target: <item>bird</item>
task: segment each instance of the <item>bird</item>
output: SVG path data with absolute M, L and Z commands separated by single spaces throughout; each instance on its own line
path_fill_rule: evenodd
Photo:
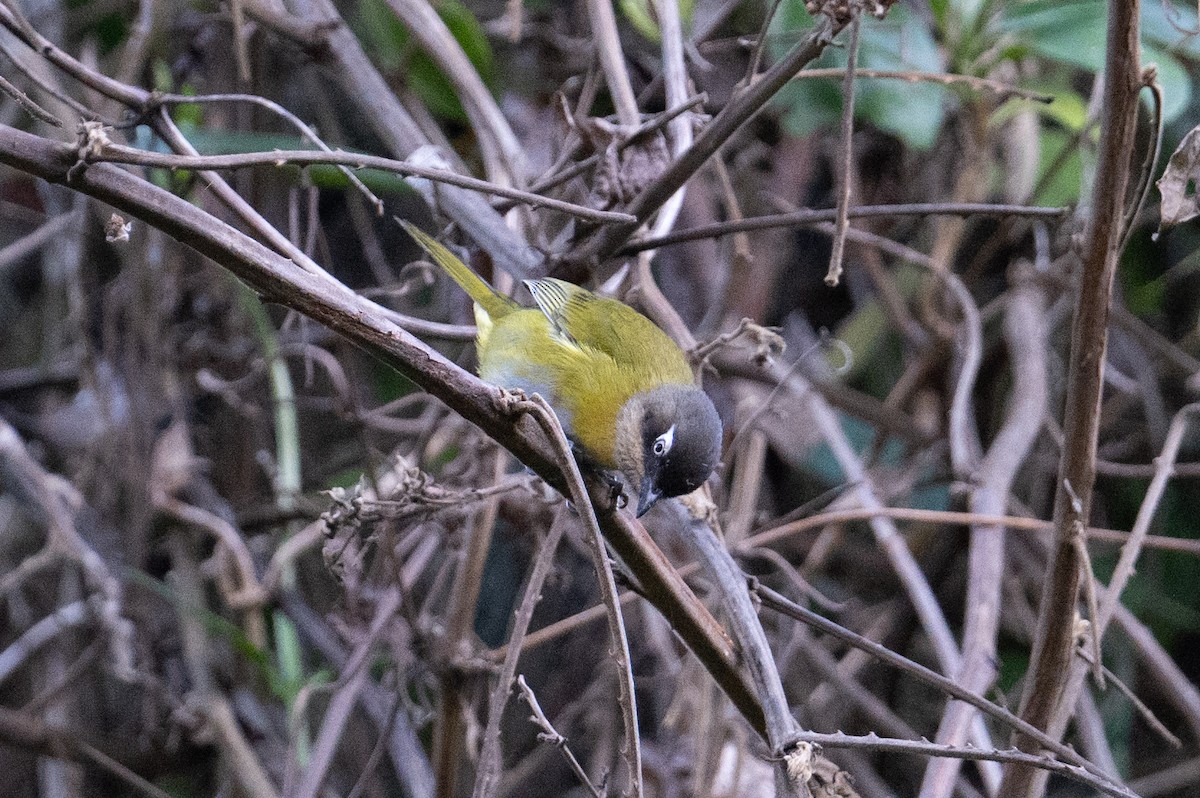
M 677 344 L 650 320 L 622 302 L 600 296 L 577 285 L 554 278 L 524 280 L 536 306 L 525 308 L 487 283 L 442 244 L 412 224 L 401 220 L 406 231 L 474 301 L 479 377 L 499 387 L 540 394 L 547 401 L 582 460 L 604 471 L 619 473 L 637 496 L 636 515 L 642 517 L 659 499 L 689 494 L 706 482 L 720 459 L 723 424 L 709 396 L 696 386 L 687 357 Z

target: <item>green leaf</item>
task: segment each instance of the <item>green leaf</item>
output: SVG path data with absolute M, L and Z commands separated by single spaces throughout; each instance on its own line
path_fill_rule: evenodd
M 359 7 L 359 17 L 356 30 L 384 70 L 402 73 L 409 86 L 434 114 L 453 121 L 466 122 L 466 115 L 450 81 L 432 59 L 419 49 L 408 31 L 383 0 L 363 0 Z M 456 0 L 441 0 L 436 6 L 437 11 L 486 85 L 495 86 L 494 56 L 482 25 L 468 9 Z
M 1101 69 L 1104 62 L 1106 39 L 1106 15 L 1105 4 L 1099 0 L 1037 0 L 1009 6 L 1000 23 L 1001 32 L 1015 36 L 1033 52 L 1054 60 L 1075 65 L 1094 72 Z
M 1077 132 L 1085 125 L 1087 117 L 1087 104 L 1084 98 L 1068 86 L 1066 80 L 1055 82 L 1046 82 L 1042 81 L 1025 84 L 1024 88 L 1052 97 L 1053 101 L 1049 103 L 1008 102 L 991 115 L 989 122 L 993 127 L 999 127 L 1011 120 L 1017 114 L 1027 109 L 1032 109 L 1043 118 L 1051 120 L 1071 132 Z
M 1065 147 L 1071 146 L 1073 150 L 1034 200 L 1038 205 L 1053 206 L 1072 205 L 1078 200 L 1083 172 L 1083 165 L 1079 149 L 1075 144 L 1073 135 L 1057 129 L 1043 129 L 1040 135 L 1041 141 L 1041 161 L 1038 168 L 1038 183 L 1042 180 L 1048 169 L 1057 162 Z
M 927 149 L 934 143 L 942 125 L 947 94 L 945 87 L 930 83 L 864 78 L 856 82 L 856 118 L 894 134 L 914 148 Z M 891 70 L 942 73 L 944 69 L 942 57 L 924 21 L 903 7 L 893 7 L 886 20 L 865 19 L 860 38 L 859 66 L 864 69 Z M 783 125 L 792 135 L 805 135 L 817 129 L 835 124 L 841 113 L 840 81 L 826 79 L 798 79 L 779 93 L 776 100 L 784 109 Z M 815 66 L 821 68 L 845 68 L 848 59 L 843 48 L 827 48 Z M 785 4 L 788 14 L 781 13 L 781 31 L 788 32 L 786 25 L 805 24 L 805 19 L 792 4 Z
M 1097 73 L 1103 70 L 1106 50 L 1106 6 L 1102 0 L 1037 0 L 1009 7 L 999 23 L 999 31 L 1013 37 L 1031 53 Z M 1187 42 L 1186 36 L 1172 28 L 1166 13 L 1158 3 L 1143 4 L 1143 21 L 1148 24 L 1143 40 L 1158 44 L 1143 44 L 1142 63 L 1156 63 L 1164 93 L 1164 121 L 1171 122 L 1186 110 L 1190 101 L 1191 83 L 1187 70 L 1171 51 L 1192 57 L 1200 56 L 1200 44 Z
M 1157 48 L 1171 53 L 1186 60 L 1200 60 L 1200 38 L 1187 31 L 1196 27 L 1196 6 L 1170 2 L 1148 2 L 1142 4 L 1141 27 L 1143 39 L 1154 44 Z
M 661 42 L 661 34 L 654 4 L 649 0 L 619 0 L 618 5 L 626 19 L 641 35 L 654 42 Z M 677 0 L 681 21 L 685 27 L 689 24 L 692 18 L 695 4 L 694 0 Z

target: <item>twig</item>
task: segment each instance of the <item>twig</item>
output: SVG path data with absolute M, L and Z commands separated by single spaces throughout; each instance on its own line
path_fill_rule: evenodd
M 226 93 L 203 95 L 186 95 L 164 93 L 152 95 L 151 100 L 166 105 L 206 104 L 215 103 L 249 103 L 262 107 L 278 116 L 298 130 L 303 138 L 324 152 L 334 152 L 315 131 L 298 117 L 280 104 L 259 95 L 235 93 Z M 349 167 L 340 165 L 339 169 L 375 209 L 376 215 L 382 215 L 384 208 L 383 203 L 354 173 Z
M 499 782 L 501 766 L 501 736 L 500 723 L 512 686 L 523 643 L 546 578 L 553 565 L 555 553 L 565 530 L 566 511 L 564 507 L 559 512 L 541 544 L 515 616 L 513 627 L 496 684 L 490 694 L 486 727 L 479 759 L 473 798 L 491 798 Z M 517 681 L 538 718 L 545 718 L 521 675 Z M 571 763 L 575 761 L 560 735 L 553 740 Z M 547 720 L 544 725 L 548 733 L 554 731 Z M 584 783 L 591 787 L 590 781 L 585 778 Z
M 1157 639 L 1151 630 L 1127 608 L 1118 603 L 1114 617 L 1119 628 L 1134 646 L 1150 678 L 1162 686 L 1162 695 L 1175 706 L 1187 725 L 1193 739 L 1200 739 L 1200 689 L 1185 673 Z
M 903 537 L 890 520 L 877 515 L 869 521 L 877 543 L 883 551 L 913 606 L 922 628 L 928 636 L 943 671 L 948 674 L 957 674 L 962 666 L 962 658 L 944 614 L 928 581 Z M 864 507 L 874 510 L 882 507 L 871 479 L 847 438 L 845 432 L 829 407 L 799 374 L 790 378 L 800 399 L 804 403 L 819 433 L 829 447 L 847 480 L 854 484 L 853 494 Z M 973 725 L 972 734 L 976 743 L 982 747 L 991 746 L 987 731 L 980 721 Z
M 767 545 L 806 530 L 819 528 L 827 525 L 867 519 L 879 515 L 895 519 L 927 523 L 958 524 L 985 528 L 994 527 L 1032 532 L 1045 532 L 1054 530 L 1053 522 L 1027 517 L 895 507 L 882 507 L 875 509 L 853 509 L 830 511 L 794 521 L 755 534 L 746 540 L 747 545 Z M 1200 556 L 1200 541 L 1189 539 L 1147 535 L 1145 545 L 1165 550 L 1179 551 Z M 1088 526 L 1085 531 L 1089 541 L 1102 541 L 1110 543 L 1125 543 L 1129 538 L 1128 532 Z
M 617 251 L 617 255 L 629 255 L 637 252 L 695 240 L 719 237 L 736 233 L 784 227 L 812 225 L 817 223 L 836 221 L 837 209 L 806 209 L 793 212 L 760 216 L 690 228 L 656 238 L 643 239 L 626 244 Z M 945 215 L 954 216 L 1016 216 L 1053 219 L 1063 218 L 1070 209 L 1057 207 L 1043 207 L 981 203 L 915 203 L 910 204 L 875 206 L 860 206 L 848 208 L 847 214 L 850 219 Z
M 588 0 L 587 5 L 588 16 L 597 50 L 612 100 L 621 124 L 630 127 L 638 124 L 639 114 L 619 39 L 613 4 L 607 0 Z
M 912 83 L 923 82 L 939 83 L 944 85 L 965 84 L 973 88 L 998 94 L 1004 97 L 1016 97 L 1046 104 L 1053 103 L 1053 96 L 1009 85 L 999 81 L 970 75 L 942 73 L 927 73 L 912 71 L 884 70 L 857 68 L 856 73 L 857 79 L 894 79 Z M 841 78 L 847 70 L 843 68 L 821 68 L 804 70 L 794 76 L 794 80 L 827 78 Z
M 346 723 L 370 675 L 367 663 L 369 654 L 386 626 L 393 619 L 400 602 L 400 591 L 394 588 L 383 591 L 376 605 L 374 619 L 343 668 L 339 678 L 340 686 L 331 698 L 309 760 L 299 784 L 291 794 L 295 798 L 317 798 L 342 737 Z
M 860 15 L 855 15 L 850 23 L 850 41 L 847 53 L 848 63 L 844 73 L 842 88 L 842 113 L 839 140 L 839 156 L 837 162 L 837 185 L 838 201 L 831 255 L 825 281 L 826 285 L 832 288 L 838 285 L 842 274 L 846 233 L 849 222 L 847 214 L 850 205 L 853 180 L 853 130 L 855 93 L 854 84 L 859 47 Z
M 47 723 L 37 717 L 5 707 L 0 707 L 0 740 L 7 746 L 29 750 L 49 757 L 91 762 L 111 775 L 151 798 L 172 798 L 170 794 L 132 771 L 124 764 L 98 748 L 80 739 L 73 730 L 61 725 Z M 118 746 L 105 746 L 116 752 L 122 749 Z
M 1185 788 L 1200 784 L 1200 756 L 1192 758 L 1141 777 L 1130 782 L 1129 788 L 1143 798 L 1150 798 L 1179 791 Z
M 1053 739 L 1007 710 L 996 705 L 979 695 L 965 689 L 955 680 L 937 673 L 892 651 L 879 643 L 859 635 L 790 600 L 762 584 L 754 581 L 751 590 L 766 606 L 845 642 L 943 691 L 949 695 L 978 709 L 982 712 L 1011 728 L 1024 731 L 1064 761 L 1089 770 L 1099 777 L 1107 779 L 1105 774 L 1069 747 Z
M 563 474 L 567 479 L 571 497 L 589 534 L 588 538 L 602 598 L 606 609 L 614 657 L 618 666 L 620 691 L 618 698 L 622 711 L 627 750 L 622 757 L 626 761 L 630 789 L 635 798 L 642 796 L 642 760 L 631 658 L 614 578 L 595 511 L 567 439 L 552 408 L 540 395 L 534 394 L 523 406 L 528 406 L 558 453 Z
M 1169 729 L 1165 725 L 1149 707 L 1140 699 L 1128 685 L 1108 668 L 1101 663 L 1100 667 L 1106 680 L 1111 682 L 1125 697 L 1147 725 L 1173 748 L 1179 749 L 1183 747 L 1183 741 Z M 1094 666 L 1094 653 L 1085 648 L 1080 648 L 1079 655 Z M 1085 692 L 1080 695 L 1091 695 Z
M 751 56 L 748 60 L 746 71 L 742 81 L 742 85 L 749 85 L 757 78 L 761 65 L 770 26 L 781 4 L 781 0 L 774 0 L 767 11 L 759 28 L 758 34 L 754 42 L 754 48 Z
M 807 777 L 803 775 L 804 769 L 794 767 L 795 762 L 807 760 L 813 754 L 807 746 L 800 745 L 801 727 L 792 714 L 768 640 L 748 591 L 746 577 L 708 524 L 701 521 L 692 521 L 685 536 L 703 569 L 714 579 L 732 630 L 740 646 L 745 666 L 757 690 L 766 721 L 766 738 L 773 758 L 777 760 L 777 783 L 788 786 L 788 794 L 803 795 L 808 793 Z
M 1026 753 L 1017 749 L 991 750 L 974 747 L 943 746 L 923 740 L 917 741 L 882 738 L 872 734 L 864 736 L 853 736 L 840 733 L 826 734 L 804 732 L 799 735 L 801 740 L 827 748 L 852 749 L 930 756 L 951 757 L 964 760 L 983 760 L 1014 764 L 1040 769 L 1044 772 L 1061 775 L 1089 786 L 1115 798 L 1139 798 L 1126 787 L 1111 781 L 1105 776 L 1093 774 L 1081 768 L 1043 756 Z
M 577 778 L 588 790 L 594 798 L 602 798 L 602 792 L 594 785 L 573 753 L 567 743 L 567 739 L 557 732 L 542 710 L 532 690 L 526 682 L 524 676 L 520 675 L 516 680 L 524 698 L 529 705 L 533 714 L 529 719 L 544 730 L 537 736 L 541 739 L 552 744 L 558 749 Z
M 1004 331 L 1014 383 L 1004 422 L 977 471 L 972 464 L 969 473 L 959 470 L 966 464 L 955 463 L 960 478 L 972 479 L 968 506 L 976 517 L 1003 514 L 1011 486 L 1040 429 L 1048 398 L 1046 335 L 1043 301 L 1039 289 L 1026 279 L 1013 290 L 1007 302 Z M 966 599 L 964 603 L 966 618 L 962 644 L 964 665 L 957 682 L 971 692 L 984 693 L 995 678 L 996 637 L 998 633 L 1005 558 L 1005 538 L 1003 525 L 973 523 L 971 528 Z M 921 796 L 947 796 L 953 788 L 960 768 L 955 761 L 933 760 L 925 771 Z M 935 741 L 945 744 L 960 744 L 975 713 L 968 706 L 951 702 L 946 709 Z M 978 337 L 978 316 L 975 310 L 975 333 Z M 958 458 L 972 459 L 965 451 Z M 977 370 L 979 360 L 977 354 L 973 361 Z
M 434 6 L 425 0 L 388 0 L 387 5 L 412 33 L 424 51 L 438 66 L 453 86 L 478 141 L 488 175 L 493 179 L 519 185 L 524 181 L 523 152 L 519 141 L 475 67 Z
M 1091 637 L 1096 648 L 1089 657 L 1070 661 L 1070 670 L 1064 680 L 1062 701 L 1064 705 L 1076 699 L 1083 687 L 1089 659 L 1095 667 L 1099 642 L 1119 607 L 1121 594 L 1132 575 L 1138 557 L 1148 535 L 1148 531 L 1171 475 L 1172 466 L 1181 446 L 1191 418 L 1200 411 L 1200 403 L 1193 403 L 1182 408 L 1173 419 L 1162 451 L 1156 461 L 1156 472 L 1144 497 L 1130 535 L 1123 545 L 1119 558 L 1096 614 L 1092 619 Z M 1069 714 L 1060 708 L 1048 730 L 1052 734 L 1061 734 Z
M 686 101 L 689 94 L 689 84 L 684 52 L 685 48 L 679 3 L 674 0 L 655 0 L 654 8 L 657 16 L 661 36 L 662 70 L 667 107 L 676 106 Z M 668 141 L 672 158 L 677 158 L 690 147 L 694 139 L 693 119 L 690 113 L 685 113 L 668 121 Z M 687 185 L 681 187 L 664 204 L 657 214 L 650 232 L 654 235 L 665 234 L 673 228 L 682 210 Z M 648 253 L 642 257 L 648 260 L 652 255 Z M 639 261 L 639 275 L 643 274 Z M 643 275 L 650 275 L 647 268 Z
M 16 430 L 0 416 L 0 484 L 25 507 L 31 517 L 47 528 L 47 548 L 76 561 L 85 575 L 89 587 L 95 591 L 99 601 L 93 608 L 108 637 L 108 650 L 114 671 L 124 679 L 133 675 L 133 626 L 121 613 L 123 606 L 123 592 L 121 584 L 98 553 L 80 534 L 75 524 L 75 511 L 84 504 L 66 482 L 44 470 L 30 454 Z
M 7 79 L 0 75 L 0 91 L 13 98 L 28 114 L 41 121 L 58 128 L 63 128 L 63 122 L 50 112 L 43 108 Z
M 0 277 L 13 265 L 17 264 L 25 257 L 61 236 L 71 225 L 80 223 L 81 214 L 73 211 L 50 218 L 36 229 L 0 249 Z
M 238 531 L 225 519 L 207 510 L 191 505 L 169 496 L 155 498 L 155 507 L 179 521 L 195 526 L 207 532 L 219 541 L 229 551 L 237 565 L 240 580 L 239 591 L 228 598 L 236 609 L 255 611 L 266 601 L 266 595 L 257 577 L 252 555 Z
M 387 692 L 373 680 L 368 680 L 364 685 L 360 707 L 376 727 L 380 736 L 385 738 L 394 773 L 405 795 L 426 798 L 434 794 L 435 782 L 425 749 L 404 712 L 389 711 L 389 706 L 395 703 L 387 701 Z M 345 670 L 349 655 L 340 640 L 317 613 L 302 600 L 296 592 L 290 592 L 281 597 L 281 605 L 322 658 L 335 668 Z
M 498 507 L 494 498 L 472 519 L 464 553 L 454 574 L 445 620 L 444 647 L 451 658 L 469 646 L 479 605 L 479 598 L 484 584 L 484 571 L 492 541 Z M 453 795 L 463 752 L 464 740 L 461 675 L 452 668 L 447 668 L 440 679 L 437 716 L 433 737 L 432 757 L 440 795 Z M 492 486 L 500 481 L 508 459 L 499 449 L 492 448 L 480 457 Z
M 434 169 L 378 156 L 362 155 L 338 151 L 280 150 L 270 152 L 223 155 L 191 156 L 152 152 L 110 143 L 102 148 L 90 160 L 132 164 L 173 169 L 222 170 L 258 166 L 337 164 L 358 168 L 373 168 L 448 184 L 486 194 L 516 199 L 535 208 L 544 207 L 593 221 L 606 222 L 624 222 L 633 219 L 629 214 L 599 210 L 465 176 L 446 170 Z
M 973 408 L 973 394 L 983 354 L 982 327 L 979 311 L 970 293 L 959 277 L 949 270 L 935 268 L 932 273 L 944 284 L 962 313 L 962 333 L 955 352 L 955 360 L 960 362 L 952 395 L 947 433 L 953 470 L 959 480 L 970 481 L 980 461 L 980 446 Z M 1036 431 L 1041 415 L 1032 417 Z M 995 511 L 1001 511 L 1005 505 L 1002 497 Z M 1001 496 L 1007 495 L 1007 490 L 1003 490 Z M 1015 470 L 1017 464 L 1013 464 L 1011 470 Z
M 177 592 L 176 611 L 181 632 L 183 656 L 192 684 L 189 702 L 209 724 L 216 739 L 216 746 L 227 761 L 229 772 L 239 787 L 252 798 L 278 798 L 278 792 L 242 731 L 228 699 L 216 688 L 212 675 L 207 634 L 200 620 L 191 608 L 206 606 L 199 571 L 188 545 L 179 535 L 168 539 L 172 554 L 172 582 Z
M 800 43 L 757 81 L 732 99 L 695 140 L 690 148 L 673 162 L 661 176 L 633 200 L 626 210 L 640 220 L 645 220 L 664 203 L 703 166 L 706 161 L 744 124 L 757 115 L 781 87 L 804 66 L 819 55 L 846 22 L 821 16 L 813 28 Z M 604 228 L 574 255 L 582 261 L 606 257 L 615 252 L 637 228 L 637 223 L 625 223 Z
M 619 137 L 615 144 L 618 153 L 641 140 L 648 134 L 665 126 L 677 117 L 691 110 L 707 101 L 707 95 L 702 93 L 687 98 L 679 104 L 649 117 L 626 135 Z M 529 186 L 529 191 L 540 194 L 581 174 L 598 163 L 601 155 L 593 154 L 560 171 L 552 170 L 547 176 Z M 511 207 L 513 202 L 497 202 L 497 208 L 501 210 Z
M 76 601 L 59 608 L 52 613 L 43 617 L 27 629 L 15 640 L 0 652 L 0 686 L 4 683 L 14 672 L 43 646 L 66 630 L 83 625 L 93 617 L 93 612 L 87 601 Z
M 1192 417 L 1200 412 L 1200 403 L 1193 403 L 1182 408 L 1173 419 L 1161 452 L 1155 460 L 1155 472 L 1139 510 L 1128 539 L 1122 547 L 1121 553 L 1108 584 L 1104 600 L 1095 619 L 1097 637 L 1101 636 L 1112 619 L 1121 594 L 1133 574 L 1135 565 L 1168 482 L 1173 473 L 1174 465 Z

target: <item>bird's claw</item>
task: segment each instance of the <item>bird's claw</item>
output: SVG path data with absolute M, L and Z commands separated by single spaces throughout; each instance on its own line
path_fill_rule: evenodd
M 528 412 L 529 398 L 522 389 L 499 388 L 497 392 L 493 397 L 493 404 L 499 412 L 509 415 Z

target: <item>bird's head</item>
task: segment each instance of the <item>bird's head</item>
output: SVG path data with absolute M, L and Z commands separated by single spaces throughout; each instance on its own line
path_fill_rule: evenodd
M 669 385 L 634 395 L 621 407 L 616 424 L 615 458 L 619 469 L 638 495 L 637 515 L 642 516 L 659 498 L 679 496 L 692 492 L 705 482 L 717 464 L 720 454 L 722 424 L 713 404 L 706 394 L 696 387 Z

